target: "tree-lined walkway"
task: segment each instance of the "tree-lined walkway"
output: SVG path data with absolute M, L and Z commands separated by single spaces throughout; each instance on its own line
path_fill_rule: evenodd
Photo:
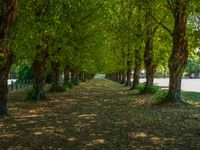
M 140 96 L 136 91 L 131 91 L 126 87 L 105 79 L 94 79 L 80 85 L 65 93 L 53 94 L 49 94 L 50 99 L 43 101 L 23 102 L 23 90 L 20 94 L 13 92 L 9 95 L 9 112 L 10 116 L 5 118 L 0 118 L 0 149 L 74 149 L 142 149 L 196 149 L 200 148 L 200 103 L 197 102 L 190 106 L 177 106 L 168 104 L 163 106 L 156 106 L 151 104 L 151 95 Z

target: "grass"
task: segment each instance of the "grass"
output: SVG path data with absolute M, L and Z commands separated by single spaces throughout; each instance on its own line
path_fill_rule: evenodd
M 145 149 L 151 150 L 158 149 L 200 149 L 200 105 L 198 97 L 193 94 L 183 93 L 185 100 L 192 103 L 188 106 L 184 106 L 168 104 L 162 105 L 152 105 L 152 94 L 140 95 L 134 91 L 130 91 L 128 88 L 108 80 L 100 80 L 96 79 L 81 84 L 64 93 L 54 93 L 48 94 L 49 101 L 23 101 L 23 91 L 11 92 L 9 96 L 9 108 L 10 116 L 5 118 L 0 118 L 0 149 L 70 149 L 74 150 L 79 149 L 85 150 L 96 149 L 120 150 Z
M 188 103 L 195 105 L 200 105 L 200 93 L 196 92 L 182 92 L 182 96 L 184 100 L 185 99 Z

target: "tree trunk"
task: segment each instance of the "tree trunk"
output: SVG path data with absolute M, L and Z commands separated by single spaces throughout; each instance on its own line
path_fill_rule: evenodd
M 122 79 L 121 84 L 125 84 L 126 82 L 126 72 L 122 72 Z
M 12 62 L 12 60 L 10 60 L 10 63 L 0 64 L 0 115 L 7 115 L 8 111 L 7 110 L 7 95 L 8 91 L 7 82 L 9 72 Z
M 166 78 L 167 76 L 167 66 L 165 66 L 164 69 L 164 76 L 162 77 Z
M 131 68 L 129 68 L 127 72 L 127 77 L 126 86 L 130 86 L 131 84 Z
M 136 49 L 135 47 L 135 60 L 134 58 L 135 62 L 135 65 L 133 78 L 133 82 L 132 89 L 134 89 L 139 85 L 140 73 L 141 69 L 142 57 L 142 53 L 141 53 L 143 41 L 142 31 L 141 10 L 142 10 L 141 7 L 141 2 L 138 3 L 137 14 L 137 27 L 136 25 L 137 32 L 136 37 L 137 35 L 137 42 L 138 44 Z
M 188 2 L 186 0 L 184 1 L 180 1 L 176 0 L 175 7 L 176 12 L 175 13 L 175 22 L 173 36 L 173 48 L 171 56 L 169 60 L 169 61 L 170 81 L 169 86 L 168 96 L 167 96 L 166 100 L 170 102 L 183 102 L 181 98 L 181 82 L 183 73 L 185 68 L 187 64 L 188 54 L 188 45 L 186 32 L 187 26 L 187 20 L 188 16 L 187 11 Z
M 154 64 L 153 59 L 154 59 L 153 52 L 153 38 L 155 34 L 156 30 L 151 26 L 153 25 L 150 25 L 148 31 L 147 29 L 146 34 L 147 38 L 145 43 L 144 60 L 146 72 L 146 77 L 145 92 L 146 90 L 149 86 L 153 86 L 154 75 L 156 70 L 157 66 L 158 65 Z M 148 24 L 153 21 L 151 14 L 152 14 L 153 16 L 151 7 L 150 5 L 147 15 L 147 22 Z
M 80 71 L 79 74 L 79 80 L 82 81 L 84 80 L 84 76 L 82 71 Z
M 141 67 L 141 63 L 136 63 L 135 61 L 135 66 L 134 70 L 133 81 L 132 89 L 134 89 L 139 85 L 140 73 Z M 136 57 L 136 59 L 137 59 L 137 58 Z
M 119 78 L 118 82 L 121 83 L 122 81 L 122 72 L 119 72 Z
M 75 81 L 79 81 L 79 72 L 77 70 L 75 73 Z
M 75 75 L 75 71 L 73 70 L 71 70 L 71 82 L 73 85 L 76 79 Z
M 68 65 L 66 65 L 64 69 L 64 84 L 66 85 L 70 84 L 70 66 Z
M 59 80 L 60 74 L 60 62 L 53 62 L 51 63 L 52 73 L 52 85 L 50 91 L 53 92 L 60 92 Z
M 13 62 L 14 57 L 13 53 L 11 49 L 10 40 L 14 39 L 13 32 L 12 34 L 12 29 L 15 25 L 17 13 L 18 4 L 18 0 L 5 0 L 1 2 L 0 8 L 1 12 L 0 19 L 0 115 L 5 115 L 8 113 L 7 106 L 7 97 L 8 89 L 7 84 L 8 76 L 10 69 L 11 66 Z
M 33 73 L 34 76 L 33 89 L 36 93 L 36 99 L 34 100 L 39 100 L 44 99 L 46 98 L 45 93 L 44 86 L 45 88 L 45 83 L 48 67 L 48 59 L 49 57 L 48 50 L 46 47 L 45 49 L 41 49 L 40 51 L 41 52 L 37 54 L 32 65 Z
M 147 69 L 146 67 L 146 81 L 145 88 L 147 88 L 153 86 L 154 77 L 156 70 L 157 66 L 155 65 L 151 65 L 150 67 L 149 65 Z

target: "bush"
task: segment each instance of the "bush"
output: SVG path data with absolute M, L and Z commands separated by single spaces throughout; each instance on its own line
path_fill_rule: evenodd
M 63 84 L 63 85 L 59 87 L 59 91 L 62 92 L 66 92 L 67 90 L 68 88 L 69 90 L 69 86 L 65 84 Z
M 161 91 L 157 93 L 153 98 L 153 100 L 154 100 L 156 104 L 161 104 L 166 102 L 166 98 L 168 93 L 166 92 L 168 91 Z
M 78 81 L 74 81 L 73 84 L 78 86 L 81 82 L 80 80 L 76 80 Z
M 33 100 L 37 99 L 37 93 L 35 89 L 27 89 L 26 94 L 26 100 Z
M 136 89 L 140 92 L 138 93 L 143 93 L 145 89 L 145 85 L 144 84 L 140 84 L 136 86 Z
M 145 85 L 143 84 L 138 84 L 140 85 L 136 86 L 136 88 L 139 92 L 140 93 L 144 93 L 157 94 L 155 93 L 159 92 L 160 88 L 156 86 L 150 86 L 146 88 L 148 89 L 145 89 Z
M 80 81 L 85 82 L 86 82 L 86 79 L 83 79 Z
M 22 65 L 18 67 L 20 68 L 17 69 L 17 74 L 19 82 L 20 81 L 28 80 L 32 80 L 33 78 L 33 73 L 31 67 L 30 67 L 26 65 Z
M 160 90 L 160 88 L 156 86 L 149 86 L 148 88 L 147 86 L 146 93 L 148 93 L 155 94 L 159 92 Z

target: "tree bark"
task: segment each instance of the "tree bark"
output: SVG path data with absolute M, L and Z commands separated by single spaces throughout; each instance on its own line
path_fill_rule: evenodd
M 153 52 L 153 38 L 155 34 L 156 31 L 155 28 L 151 27 L 153 26 L 151 24 L 148 28 L 148 30 L 146 32 L 146 36 L 147 36 L 145 44 L 144 59 L 145 66 L 146 72 L 146 77 L 145 92 L 148 87 L 153 86 L 154 75 L 157 67 L 156 63 L 155 65 L 153 59 L 154 59 Z M 152 17 L 153 13 L 151 7 L 152 6 L 149 6 L 147 16 L 147 20 L 146 20 L 148 24 L 152 22 L 153 21 Z
M 8 113 L 7 104 L 7 97 L 8 89 L 7 85 L 8 75 L 11 67 L 14 60 L 14 55 L 11 49 L 11 47 L 10 40 L 14 39 L 14 35 L 11 30 L 15 25 L 17 13 L 18 4 L 18 0 L 5 0 L 1 2 L 0 11 L 1 9 L 0 22 L 0 66 L 0 115 L 5 115 Z
M 122 79 L 121 84 L 126 84 L 126 72 L 123 71 L 122 74 Z
M 156 70 L 157 66 L 153 64 L 151 65 L 149 65 L 147 69 L 146 67 L 146 81 L 145 88 L 147 88 L 153 86 L 154 78 L 154 77 Z
M 119 78 L 118 82 L 121 83 L 122 81 L 122 72 L 119 72 Z
M 127 71 L 127 77 L 126 86 L 130 86 L 131 84 L 131 69 L 130 67 Z
M 53 62 L 51 63 L 52 73 L 52 85 L 50 91 L 53 92 L 60 92 L 59 80 L 60 74 L 60 62 Z
M 79 81 L 79 72 L 77 70 L 75 73 L 75 81 Z
M 164 74 L 163 78 L 166 78 L 167 76 L 167 66 L 165 66 L 164 69 Z
M 73 85 L 76 79 L 75 74 L 75 72 L 72 68 L 71 71 L 71 82 Z
M 172 53 L 170 57 L 169 62 L 170 79 L 168 95 L 166 99 L 167 101 L 172 102 L 183 102 L 181 98 L 181 82 L 183 73 L 185 68 L 187 64 L 188 54 L 188 45 L 186 32 L 187 28 L 187 17 L 188 19 L 187 8 L 188 4 L 187 0 L 183 1 L 176 0 L 175 5 L 174 13 L 175 21 L 174 29 L 173 34 L 173 48 Z
M 40 49 L 40 53 L 37 54 L 32 65 L 33 72 L 34 78 L 33 85 L 33 89 L 36 93 L 36 99 L 34 100 L 39 100 L 44 99 L 46 98 L 45 93 L 44 86 L 45 88 L 45 83 L 48 67 L 48 61 L 49 57 L 48 48 L 42 48 L 44 49 Z
M 7 96 L 8 92 L 7 81 L 9 73 L 10 68 L 12 64 L 12 60 L 7 59 L 9 58 L 6 59 L 10 61 L 4 64 L 0 64 L 0 115 L 7 115 L 8 111 L 7 110 Z
M 66 85 L 70 84 L 70 74 L 69 76 L 70 72 L 70 66 L 68 65 L 66 65 L 64 69 L 64 84 Z
M 133 78 L 133 82 L 132 89 L 135 89 L 139 84 L 140 75 L 142 59 L 142 53 L 141 53 L 143 41 L 142 31 L 142 27 L 141 14 L 140 16 L 141 12 L 141 2 L 138 3 L 137 12 L 137 27 L 136 25 L 137 33 L 137 42 L 138 44 L 136 49 L 135 47 L 135 59 L 133 60 L 135 60 L 134 64 L 135 62 L 134 73 Z
M 82 81 L 84 80 L 84 74 L 81 70 L 79 73 L 79 80 Z
M 132 89 L 134 89 L 138 86 L 136 85 L 139 85 L 140 73 L 141 67 L 141 63 L 136 63 L 135 61 L 135 66 L 134 70 L 133 81 Z M 136 59 L 137 59 L 137 58 L 136 57 Z

